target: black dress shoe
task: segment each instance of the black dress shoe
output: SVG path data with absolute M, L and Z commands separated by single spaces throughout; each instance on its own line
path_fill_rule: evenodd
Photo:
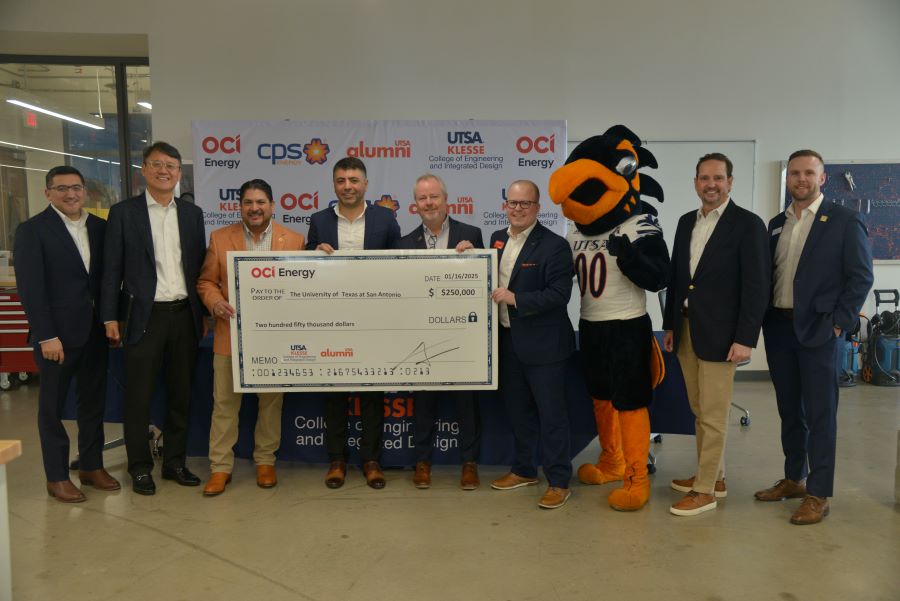
M 133 477 L 132 489 L 135 493 L 143 495 L 154 495 L 156 491 L 156 487 L 152 477 L 150 474 L 143 474 Z
M 163 479 L 174 480 L 180 485 L 185 486 L 198 486 L 201 482 L 200 478 L 192 473 L 185 467 L 181 467 L 177 468 L 163 468 L 162 473 Z

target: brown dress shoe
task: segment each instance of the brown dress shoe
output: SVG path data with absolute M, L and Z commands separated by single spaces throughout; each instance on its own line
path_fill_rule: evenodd
M 418 461 L 415 466 L 415 472 L 412 480 L 415 487 L 419 489 L 428 489 L 431 485 L 431 464 L 427 461 Z
M 336 461 L 331 461 L 329 469 L 326 474 L 325 483 L 328 488 L 335 489 L 340 488 L 345 482 L 347 466 L 345 461 L 341 460 L 334 460 Z
M 798 525 L 806 525 L 818 523 L 826 516 L 830 513 L 830 504 L 828 498 L 810 495 L 806 495 L 800 506 L 795 512 L 790 519 L 791 523 Z
M 757 500 L 769 502 L 780 501 L 789 498 L 802 498 L 806 496 L 805 479 L 798 482 L 788 479 L 780 479 L 772 487 L 758 491 L 754 495 Z
M 536 485 L 538 482 L 537 478 L 526 478 L 510 472 L 500 478 L 495 480 L 491 483 L 491 487 L 497 490 L 509 490 L 525 486 Z
M 222 472 L 213 472 L 210 477 L 203 490 L 203 496 L 216 496 L 224 492 L 227 484 L 231 481 L 232 477 L 230 473 Z
M 120 482 L 110 475 L 104 468 L 96 469 L 98 470 L 84 471 L 79 470 L 78 474 L 81 485 L 91 485 L 97 489 L 107 491 L 115 491 L 121 488 Z
M 257 479 L 257 485 L 262 488 L 273 488 L 277 483 L 276 471 L 273 465 L 256 465 Z
M 480 482 L 477 468 L 477 464 L 473 461 L 463 463 L 460 484 L 461 489 L 466 491 L 478 489 Z
M 571 495 L 571 491 L 567 488 L 552 487 L 550 486 L 538 503 L 539 507 L 546 509 L 554 509 L 563 506 Z
M 69 479 L 53 482 L 47 482 L 46 488 L 49 495 L 64 503 L 78 503 L 86 501 L 85 496 Z
M 373 460 L 366 462 L 363 466 L 363 472 L 366 478 L 367 485 L 374 489 L 383 489 L 386 485 L 384 475 L 378 462 Z
M 693 516 L 711 510 L 716 509 L 717 505 L 716 495 L 712 494 L 707 494 L 701 493 L 691 490 L 679 501 L 670 507 L 670 514 L 681 516 Z
M 693 485 L 695 480 L 695 476 L 692 476 L 687 479 L 673 479 L 670 484 L 671 489 L 681 492 L 690 493 L 693 489 Z M 714 494 L 716 498 L 723 498 L 727 497 L 727 490 L 724 478 L 716 481 L 714 485 Z

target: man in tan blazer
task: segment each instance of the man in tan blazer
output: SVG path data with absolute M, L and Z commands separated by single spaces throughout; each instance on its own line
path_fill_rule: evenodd
M 233 390 L 230 321 L 236 313 L 228 298 L 226 252 L 238 250 L 262 251 L 303 250 L 305 246 L 304 236 L 272 221 L 274 202 L 271 186 L 260 178 L 243 183 L 240 189 L 240 206 L 241 222 L 218 229 L 211 234 L 210 242 L 198 281 L 197 288 L 201 300 L 216 320 L 214 335 L 214 403 L 209 444 L 211 475 L 203 491 L 204 496 L 214 496 L 222 493 L 230 480 L 234 462 L 233 448 L 238 438 L 238 416 L 243 395 Z M 259 411 L 255 431 L 254 461 L 257 469 L 257 484 L 264 488 L 274 487 L 277 482 L 274 461 L 281 437 L 282 393 L 259 393 Z

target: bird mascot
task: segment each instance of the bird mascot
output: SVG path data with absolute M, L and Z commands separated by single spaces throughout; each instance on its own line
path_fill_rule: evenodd
M 657 218 L 657 210 L 641 200 L 642 193 L 663 202 L 663 191 L 657 181 L 638 171 L 644 167 L 657 168 L 657 161 L 628 127 L 617 125 L 578 144 L 562 166 L 551 175 L 548 190 L 553 201 L 574 224 L 567 235 L 573 254 L 581 299 L 579 338 L 585 379 L 592 398 L 601 451 L 597 463 L 581 465 L 577 474 L 582 483 L 594 485 L 623 480 L 623 486 L 610 492 L 607 503 L 618 511 L 636 511 L 647 503 L 650 493 L 647 465 L 650 439 L 649 407 L 655 386 L 664 378 L 662 356 L 646 311 L 646 291 L 656 292 L 666 287 L 669 270 L 669 255 Z

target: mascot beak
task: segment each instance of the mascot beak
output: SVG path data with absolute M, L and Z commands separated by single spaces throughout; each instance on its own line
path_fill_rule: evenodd
M 613 210 L 629 191 L 628 181 L 602 164 L 589 159 L 578 159 L 562 167 L 551 174 L 549 185 L 549 193 L 553 202 L 562 206 L 564 215 L 577 223 L 587 224 L 595 221 Z M 639 179 L 636 173 L 634 179 Z

